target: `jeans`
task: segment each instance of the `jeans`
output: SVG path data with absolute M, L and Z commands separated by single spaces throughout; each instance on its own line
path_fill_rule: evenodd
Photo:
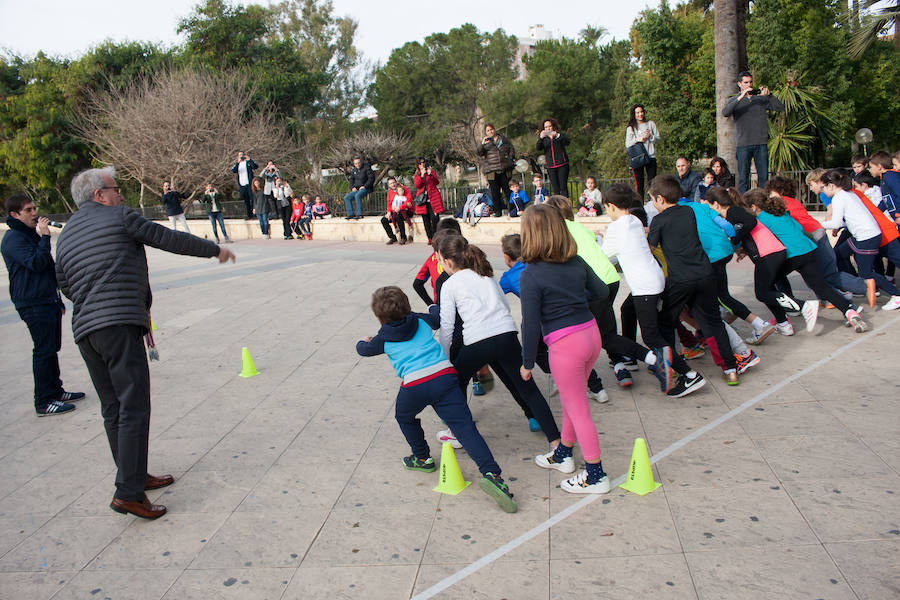
M 214 212 L 210 212 L 209 215 L 214 236 L 217 242 L 219 241 L 219 236 L 217 228 L 217 223 L 220 230 L 221 228 L 222 235 L 228 240 L 228 236 L 225 228 L 224 221 L 221 211 L 216 211 Z
M 424 459 L 430 457 L 430 450 L 424 434 L 418 414 L 428 406 L 432 407 L 437 414 L 446 424 L 478 467 L 481 474 L 492 473 L 499 476 L 500 470 L 484 439 L 478 431 L 466 401 L 466 396 L 460 388 L 455 374 L 448 373 L 412 386 L 401 387 L 396 399 L 395 417 L 401 430 L 413 453 L 418 458 Z
M 874 263 L 880 252 L 881 235 L 865 240 L 857 240 L 853 238 L 835 250 L 838 261 L 848 261 L 850 253 L 854 255 L 858 269 L 860 278 L 865 279 L 873 278 L 878 289 L 893 296 L 900 295 L 900 291 L 883 276 L 873 270 Z M 885 249 L 889 260 L 900 260 L 900 244 L 895 239 Z
M 18 309 L 19 315 L 26 324 L 33 341 L 33 353 L 32 357 L 34 385 L 34 403 L 36 408 L 40 408 L 54 400 L 58 400 L 63 392 L 58 359 L 58 353 L 61 348 L 61 325 L 62 313 L 59 304 L 50 304 L 27 307 Z
M 346 194 L 344 198 L 347 214 L 347 216 L 356 216 L 363 217 L 363 200 L 368 193 L 367 188 L 361 188 L 354 192 L 352 191 Z M 355 213 L 353 204 L 355 200 Z
M 866 282 L 855 275 L 842 271 L 838 271 L 835 252 L 829 241 L 826 231 L 822 229 L 814 233 L 812 237 L 816 244 L 816 258 L 825 281 L 831 287 L 857 294 L 866 294 Z
M 761 144 L 757 145 L 739 146 L 736 148 L 738 180 L 738 191 L 742 194 L 750 189 L 750 163 L 751 157 L 755 164 L 758 177 L 758 187 L 763 188 L 768 180 L 768 149 L 767 144 Z
M 263 235 L 269 235 L 269 225 L 268 214 L 264 212 L 257 215 L 261 231 Z
M 115 498 L 127 501 L 140 501 L 144 498 L 147 473 L 150 415 L 150 379 L 142 328 L 131 324 L 107 327 L 90 333 L 78 343 L 79 348 L 101 403 L 101 410 L 110 448 L 117 468 Z
M 250 221 L 253 217 L 253 197 L 251 187 L 248 183 L 248 185 L 239 187 L 240 195 L 244 202 L 246 211 L 246 219 Z

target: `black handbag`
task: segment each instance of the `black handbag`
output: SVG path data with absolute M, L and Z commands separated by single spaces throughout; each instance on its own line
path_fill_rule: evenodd
M 416 206 L 425 206 L 429 201 L 427 191 L 426 191 L 419 194 L 415 197 L 414 202 Z
M 652 160 L 643 143 L 642 142 L 638 142 L 626 148 L 629 166 L 633 169 L 637 169 L 647 166 Z

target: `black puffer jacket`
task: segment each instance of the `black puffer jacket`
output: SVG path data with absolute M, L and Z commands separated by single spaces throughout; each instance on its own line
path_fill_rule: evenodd
M 351 171 L 349 177 L 348 177 L 351 188 L 365 188 L 370 194 L 374 187 L 375 174 L 371 166 L 368 162 L 363 162 L 358 170 L 355 166 L 351 167 Z
M 515 156 L 515 150 L 514 146 L 510 140 L 504 136 L 497 134 L 493 140 L 479 145 L 475 150 L 480 158 L 483 172 L 488 173 L 507 171 L 513 167 Z
M 69 219 L 57 242 L 56 272 L 60 290 L 73 301 L 73 334 L 76 343 L 92 332 L 114 325 L 134 325 L 149 330 L 149 309 L 152 301 L 144 244 L 173 253 L 203 257 L 212 257 L 218 255 L 219 247 L 214 243 L 183 232 L 178 232 L 149 221 L 127 206 L 106 206 L 89 200 Z

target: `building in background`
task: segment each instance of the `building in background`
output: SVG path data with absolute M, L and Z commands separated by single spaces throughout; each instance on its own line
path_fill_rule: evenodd
M 517 68 L 517 80 L 521 81 L 527 79 L 527 71 L 523 59 L 525 55 L 529 56 L 533 55 L 536 45 L 540 41 L 544 41 L 554 39 L 553 33 L 544 28 L 544 24 L 538 24 L 528 27 L 528 37 L 518 37 L 519 44 L 515 58 L 515 65 Z

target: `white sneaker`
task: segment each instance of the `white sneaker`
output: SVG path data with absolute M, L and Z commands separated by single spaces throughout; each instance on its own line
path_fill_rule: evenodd
M 593 400 L 599 403 L 606 403 L 610 400 L 608 394 L 605 389 L 601 389 L 601 390 L 597 392 L 587 391 L 588 398 Z
M 867 325 L 856 310 L 848 310 L 846 314 L 846 326 L 853 327 L 856 333 L 863 333 L 868 329 Z
M 818 300 L 812 301 L 813 300 L 804 302 L 801 311 L 806 323 L 806 328 L 807 332 L 812 332 L 816 324 L 820 305 L 819 304 Z
M 794 329 L 789 320 L 782 323 L 776 323 L 775 327 L 778 333 L 785 336 L 790 336 L 794 335 Z
M 554 469 L 564 473 L 573 473 L 575 469 L 575 465 L 573 457 L 567 457 L 561 462 L 554 462 L 553 459 L 554 451 L 552 450 L 548 453 L 535 456 L 535 462 L 539 467 L 547 469 Z
M 455 437 L 450 429 L 446 429 L 438 432 L 437 437 L 438 441 L 441 443 L 449 442 L 454 449 L 461 449 L 462 445 Z
M 610 492 L 610 484 L 608 476 L 604 475 L 600 480 L 593 484 L 587 484 L 587 471 L 585 469 L 577 475 L 571 478 L 565 480 L 560 483 L 560 488 L 565 491 L 572 493 L 583 494 L 603 494 Z
M 790 297 L 782 293 L 777 299 L 778 304 L 782 307 L 789 312 L 801 312 L 801 307 Z
M 771 324 L 767 323 L 759 330 L 754 329 L 750 336 L 743 339 L 747 344 L 754 345 L 759 345 L 773 333 L 775 332 L 775 328 Z
M 888 302 L 881 308 L 886 311 L 895 310 L 900 308 L 900 296 L 892 296 Z

